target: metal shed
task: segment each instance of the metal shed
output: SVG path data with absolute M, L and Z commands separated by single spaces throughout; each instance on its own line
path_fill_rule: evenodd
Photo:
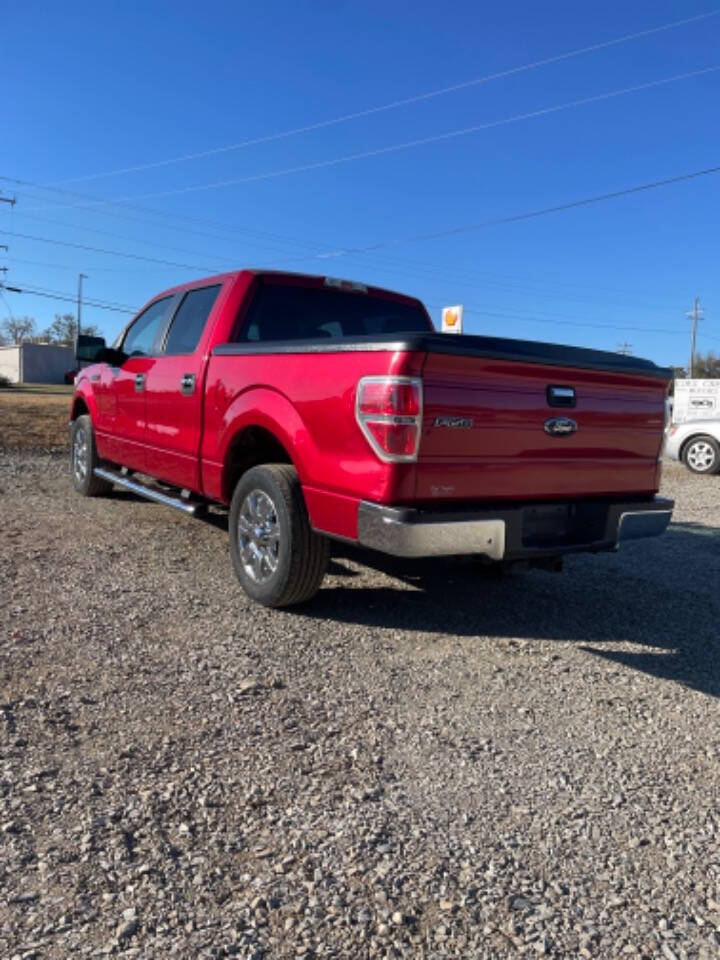
M 59 384 L 63 383 L 65 374 L 76 366 L 73 348 L 48 344 L 24 343 L 24 344 L 0 347 L 0 375 L 5 377 L 12 383 L 44 383 Z

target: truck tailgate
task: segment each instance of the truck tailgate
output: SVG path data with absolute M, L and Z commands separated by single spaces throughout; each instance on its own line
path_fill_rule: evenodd
M 650 373 L 616 371 L 470 355 L 458 353 L 428 352 L 423 371 L 424 395 L 423 431 L 417 467 L 416 497 L 419 501 L 513 499 L 532 500 L 656 493 L 659 480 L 658 460 L 662 440 L 667 379 Z M 575 401 L 572 407 L 555 406 L 556 400 L 547 392 L 550 387 L 573 388 Z M 551 434 L 544 427 L 552 418 L 569 418 L 576 427 L 575 432 Z M 573 424 L 565 424 L 564 429 L 572 430 Z

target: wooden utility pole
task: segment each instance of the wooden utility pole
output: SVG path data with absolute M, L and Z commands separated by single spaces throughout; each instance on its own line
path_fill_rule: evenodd
M 699 296 L 694 299 L 694 307 L 692 311 L 685 314 L 692 319 L 691 350 L 690 355 L 689 376 L 692 380 L 694 376 L 694 365 L 696 349 L 697 328 L 698 322 L 703 317 L 703 312 L 700 308 Z

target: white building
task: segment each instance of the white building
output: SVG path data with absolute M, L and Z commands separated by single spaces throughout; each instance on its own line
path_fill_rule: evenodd
M 64 382 L 65 374 L 75 368 L 75 357 L 73 349 L 69 347 L 46 344 L 25 343 L 20 345 L 0 346 L 0 374 L 12 383 L 41 383 L 60 384 Z

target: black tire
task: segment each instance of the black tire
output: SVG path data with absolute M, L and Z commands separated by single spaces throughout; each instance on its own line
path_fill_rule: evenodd
M 720 444 L 712 437 L 708 435 L 700 435 L 692 438 L 683 449 L 683 461 L 689 470 L 693 473 L 714 475 L 720 473 Z
M 112 489 L 112 483 L 94 476 L 94 470 L 101 462 L 98 458 L 91 418 L 87 415 L 81 415 L 74 420 L 71 427 L 70 446 L 71 473 L 74 489 L 83 496 L 90 497 L 102 496 L 109 493 Z
M 268 607 L 277 608 L 300 604 L 310 599 L 319 589 L 327 568 L 329 557 L 328 539 L 315 533 L 311 528 L 300 484 L 294 467 L 287 464 L 268 464 L 252 468 L 241 477 L 234 491 L 229 516 L 230 551 L 236 576 L 250 598 Z

